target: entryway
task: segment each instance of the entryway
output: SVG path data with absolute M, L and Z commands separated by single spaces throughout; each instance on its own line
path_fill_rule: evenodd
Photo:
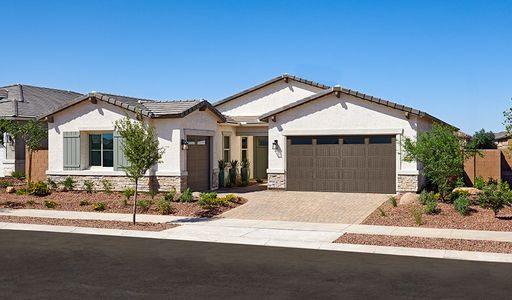
M 267 178 L 268 158 L 268 136 L 255 136 L 254 139 L 254 159 L 253 157 L 254 165 L 253 167 L 254 171 L 254 178 L 265 179 Z
M 206 191 L 210 189 L 210 143 L 210 137 L 206 136 L 187 136 L 188 147 L 187 154 L 187 170 L 188 174 L 187 179 L 187 186 L 194 191 Z

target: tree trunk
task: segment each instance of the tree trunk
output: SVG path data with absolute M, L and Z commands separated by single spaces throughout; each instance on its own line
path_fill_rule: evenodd
M 31 175 L 32 169 L 32 152 L 31 150 L 27 151 L 29 152 L 28 163 L 28 169 L 27 180 L 30 185 L 32 179 Z
M 137 224 L 136 223 L 136 209 L 137 203 L 138 185 L 138 179 L 136 179 L 135 182 L 135 192 L 134 196 L 133 213 L 133 225 Z

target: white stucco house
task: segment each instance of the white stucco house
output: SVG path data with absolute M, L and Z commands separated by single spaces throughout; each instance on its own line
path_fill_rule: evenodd
M 331 87 L 294 76 L 284 74 L 212 104 L 204 100 L 162 102 L 100 93 L 92 93 L 79 97 L 39 117 L 48 122 L 48 147 L 49 151 L 48 176 L 56 181 L 72 175 L 76 181 L 109 179 L 119 190 L 130 184 L 122 169 L 125 162 L 122 153 L 122 142 L 114 131 L 114 122 L 125 116 L 135 118 L 135 113 L 140 112 L 146 121 L 154 125 L 161 145 L 165 148 L 164 158 L 149 173 L 142 184 L 145 189 L 182 190 L 188 187 L 198 191 L 218 189 L 218 160 L 249 160 L 251 178 L 268 179 L 268 188 L 308 191 L 360 192 L 391 193 L 418 190 L 423 183 L 420 173 L 421 166 L 413 162 L 405 162 L 401 147 L 404 137 L 416 138 L 417 133 L 430 130 L 434 122 L 445 123 L 422 111 L 337 86 Z

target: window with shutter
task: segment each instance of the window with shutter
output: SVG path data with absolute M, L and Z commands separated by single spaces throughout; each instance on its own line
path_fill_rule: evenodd
M 63 153 L 64 157 L 63 162 L 63 170 L 80 170 L 80 132 L 76 132 L 63 132 Z
M 123 139 L 121 135 L 117 132 L 114 131 L 113 135 L 114 143 L 114 169 L 115 171 L 122 170 L 125 166 L 129 165 L 128 164 L 127 160 L 124 154 L 124 150 Z

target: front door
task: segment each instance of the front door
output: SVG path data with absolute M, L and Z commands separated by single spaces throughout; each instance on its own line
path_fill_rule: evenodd
M 210 182 L 209 180 L 210 176 L 210 138 L 206 136 L 188 136 L 187 139 L 188 144 L 187 157 L 187 170 L 188 174 L 187 181 L 188 187 L 190 187 L 192 191 L 205 191 L 209 190 Z
M 266 172 L 268 165 L 268 136 L 255 136 L 254 139 L 254 178 L 267 179 L 267 172 Z

